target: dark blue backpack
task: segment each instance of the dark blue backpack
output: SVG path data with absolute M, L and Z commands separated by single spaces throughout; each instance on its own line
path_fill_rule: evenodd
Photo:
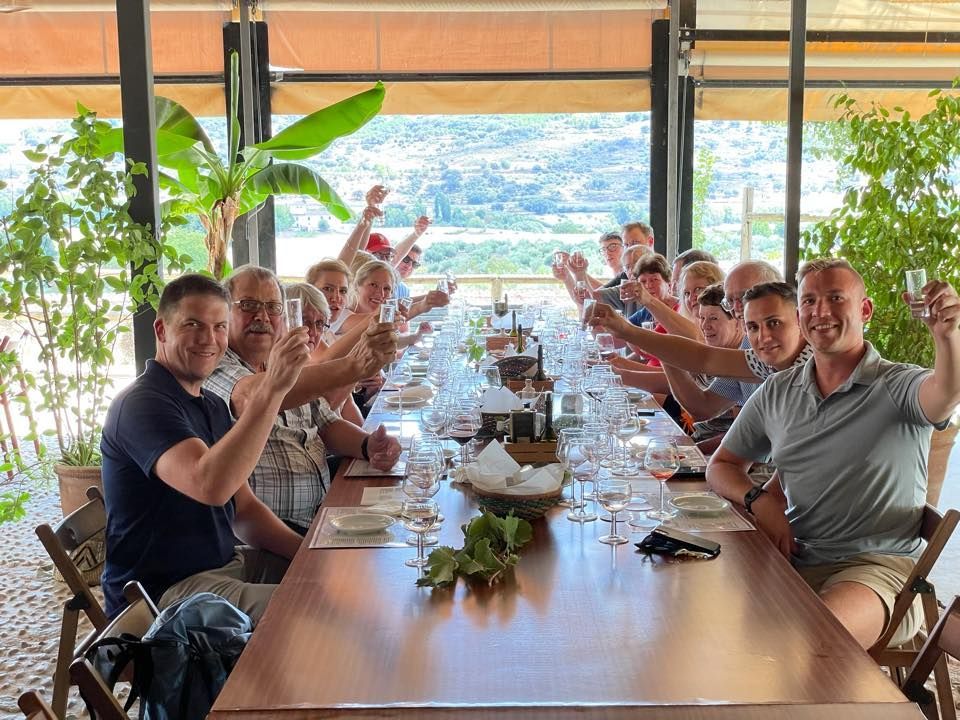
M 98 671 L 108 687 L 112 689 L 129 663 L 135 663 L 131 691 L 125 710 L 129 710 L 135 700 L 140 697 L 140 717 L 144 720 L 201 720 L 206 717 L 251 634 L 253 625 L 249 617 L 226 600 L 212 593 L 203 592 L 177 602 L 162 611 L 141 639 L 126 635 L 97 642 L 88 649 L 86 656 Z

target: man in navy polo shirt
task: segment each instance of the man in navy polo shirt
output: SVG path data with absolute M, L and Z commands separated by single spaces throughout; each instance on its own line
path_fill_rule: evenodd
M 162 292 L 155 326 L 157 353 L 137 380 L 111 403 L 102 435 L 103 479 L 107 514 L 106 559 L 103 582 L 107 611 L 112 617 L 125 606 L 121 590 L 126 582 L 138 579 L 162 608 L 194 592 L 211 591 L 224 597 L 258 620 L 301 540 L 255 496 L 246 482 L 259 458 L 285 395 L 294 385 L 308 356 L 306 328 L 289 333 L 273 347 L 264 380 L 251 398 L 249 409 L 233 426 L 225 402 L 200 387 L 217 366 L 227 347 L 230 297 L 222 285 L 204 276 L 187 274 L 169 283 Z M 235 536 L 248 545 L 235 547 Z

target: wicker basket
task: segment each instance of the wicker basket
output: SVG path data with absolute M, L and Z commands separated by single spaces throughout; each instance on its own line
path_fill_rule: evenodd
M 499 370 L 502 378 L 506 379 L 519 378 L 523 378 L 529 371 L 532 375 L 536 372 L 532 369 L 537 365 L 537 358 L 521 355 L 517 355 L 502 359 L 495 363 Z
M 530 521 L 541 517 L 560 500 L 562 487 L 550 493 L 534 495 L 521 495 L 497 493 L 483 490 L 474 486 L 473 489 L 476 495 L 480 508 L 503 518 L 511 512 L 519 518 Z

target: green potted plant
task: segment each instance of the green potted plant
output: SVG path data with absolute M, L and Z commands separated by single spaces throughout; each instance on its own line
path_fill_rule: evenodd
M 385 93 L 383 84 L 378 82 L 375 87 L 306 116 L 265 141 L 239 150 L 241 128 L 238 113 L 239 82 L 238 57 L 234 51 L 231 56 L 231 104 L 227 134 L 228 155 L 222 160 L 198 121 L 178 103 L 162 97 L 156 98 L 158 164 L 168 171 L 160 174 L 161 185 L 173 196 L 168 205 L 179 215 L 192 213 L 197 215 L 206 231 L 205 242 L 208 254 L 208 270 L 217 278 L 223 277 L 226 268 L 227 248 L 236 217 L 255 209 L 270 196 L 284 194 L 308 196 L 318 201 L 340 220 L 349 220 L 351 213 L 339 196 L 322 177 L 308 167 L 297 162 L 317 155 L 338 138 L 355 132 L 380 111 Z M 107 128 L 101 145 L 105 152 L 123 150 L 122 128 Z
M 65 514 L 85 501 L 84 492 L 89 484 L 99 484 L 99 438 L 120 336 L 129 329 L 131 316 L 146 303 L 155 303 L 161 282 L 157 270 L 162 258 L 175 269 L 182 258 L 156 241 L 149 228 L 134 222 L 128 212 L 129 198 L 134 195 L 133 176 L 146 171 L 141 163 L 122 169 L 100 151 L 99 142 L 106 123 L 97 120 L 96 115 L 80 105 L 69 137 L 58 136 L 25 153 L 34 164 L 26 190 L 15 200 L 13 210 L 0 223 L 0 316 L 25 330 L 28 343 L 37 352 L 35 359 L 25 352 L 23 376 L 29 391 L 37 395 L 36 411 L 49 424 L 43 432 L 56 438 L 56 457 L 50 457 L 61 483 L 61 503 Z M 142 273 L 133 277 L 131 266 L 142 267 Z
M 934 356 L 932 338 L 922 322 L 913 318 L 901 299 L 906 269 L 925 268 L 928 278 L 944 279 L 957 287 L 960 275 L 960 193 L 956 181 L 960 165 L 960 96 L 935 90 L 929 94 L 936 102 L 930 111 L 914 120 L 904 108 L 888 109 L 876 103 L 865 109 L 844 93 L 833 101 L 840 110 L 844 152 L 838 160 L 855 175 L 853 184 L 846 189 L 843 203 L 829 218 L 810 227 L 802 235 L 803 257 L 842 256 L 860 270 L 875 308 L 865 336 L 886 359 L 932 367 Z M 929 482 L 928 499 L 935 504 L 939 497 L 948 456 L 958 430 L 955 423 L 946 431 L 934 434 L 928 470 Z

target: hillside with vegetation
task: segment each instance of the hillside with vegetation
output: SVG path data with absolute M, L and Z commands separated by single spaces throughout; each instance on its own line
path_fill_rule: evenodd
M 381 229 L 396 242 L 419 214 L 430 215 L 434 223 L 423 244 L 428 247 L 424 271 L 483 272 L 546 274 L 552 249 L 586 247 L 596 263 L 595 237 L 630 220 L 649 218 L 649 112 L 562 115 L 380 116 L 353 135 L 338 141 L 310 164 L 357 210 L 362 208 L 365 189 L 378 182 L 390 188 Z M 695 243 L 729 262 L 739 258 L 741 194 L 746 185 L 755 188 L 757 211 L 782 212 L 786 154 L 786 129 L 783 123 L 699 121 L 696 128 Z M 332 219 L 320 206 L 308 200 L 280 198 L 276 208 L 279 271 L 292 274 L 321 254 L 335 254 L 351 227 Z M 0 215 L 9 208 L 28 166 L 20 151 L 62 129 L 57 122 L 23 123 L 0 123 L 0 177 L 10 185 L 0 198 Z M 821 134 L 809 132 L 804 173 L 804 213 L 825 214 L 839 202 L 837 165 L 822 152 Z M 782 248 L 782 223 L 754 223 L 754 256 L 777 260 Z M 196 259 L 196 267 L 204 265 L 201 227 L 195 223 L 174 230 L 174 243 Z M 225 134 L 223 119 L 203 120 L 214 143 L 223 144 Z M 297 119 L 283 116 L 274 118 L 275 131 Z

